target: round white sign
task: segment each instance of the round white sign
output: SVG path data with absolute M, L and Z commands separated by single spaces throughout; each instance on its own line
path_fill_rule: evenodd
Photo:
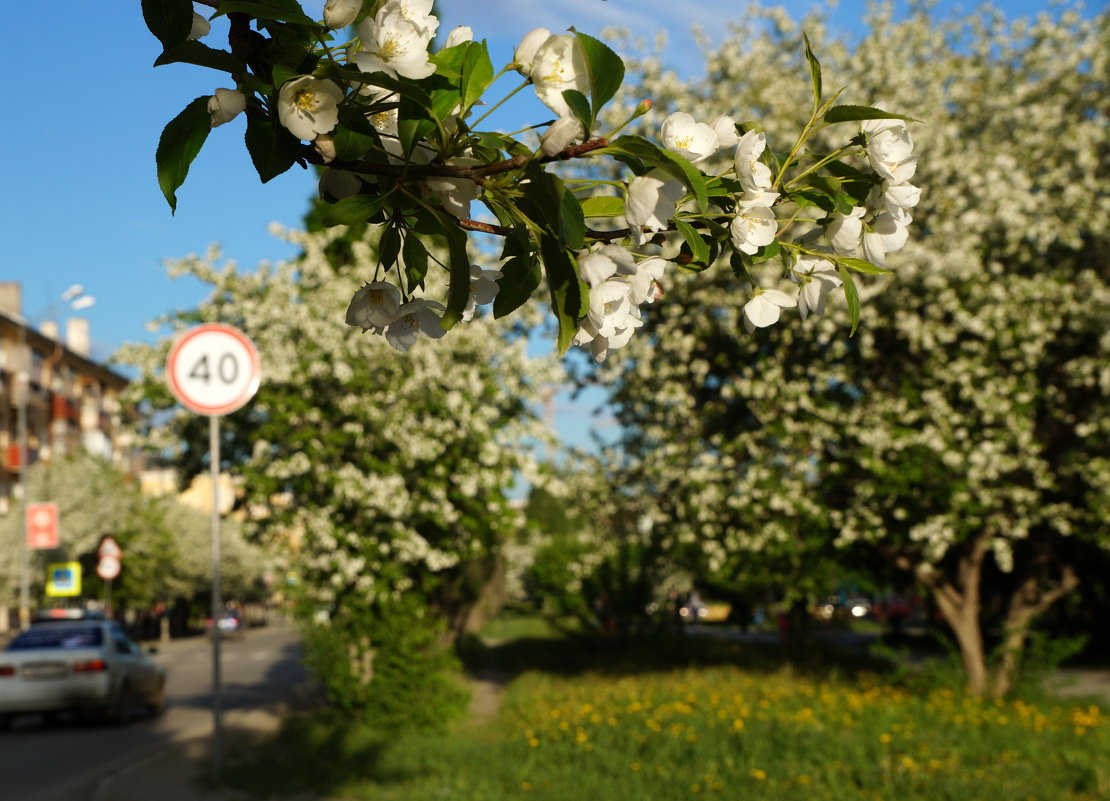
M 119 576 L 121 565 L 119 559 L 112 557 L 103 557 L 98 561 L 97 572 L 98 576 L 103 580 L 111 580 Z
M 97 551 L 98 556 L 102 559 L 105 558 L 113 558 L 117 559 L 121 557 L 122 552 L 119 546 L 111 536 L 105 536 L 102 541 Z
M 187 409 L 201 415 L 216 416 L 227 414 L 241 408 L 255 393 L 260 383 L 261 365 L 257 350 L 249 338 L 239 330 L 223 324 L 209 323 L 191 329 L 181 336 L 171 350 L 167 361 L 166 376 L 171 391 Z

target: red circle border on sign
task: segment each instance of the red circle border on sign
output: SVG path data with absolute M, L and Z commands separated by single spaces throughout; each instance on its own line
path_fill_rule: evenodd
M 261 372 L 261 361 L 255 345 L 243 332 L 229 325 L 218 323 L 205 323 L 190 329 L 178 338 L 171 349 L 166 362 L 166 378 L 171 391 L 181 404 L 194 413 L 206 416 L 220 416 L 235 411 L 245 405 L 257 391 L 260 384 Z M 175 364 L 180 352 L 185 344 L 198 335 L 212 332 L 218 332 L 229 335 L 236 339 L 243 345 L 250 357 L 252 377 L 242 393 L 232 401 L 218 406 L 210 406 L 199 404 L 185 396 L 175 379 Z

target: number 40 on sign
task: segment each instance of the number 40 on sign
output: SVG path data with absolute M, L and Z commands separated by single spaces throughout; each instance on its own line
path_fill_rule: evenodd
M 167 380 L 172 392 L 188 410 L 206 416 L 221 416 L 239 409 L 255 394 L 260 382 L 260 360 L 253 342 L 238 329 L 223 324 L 209 323 L 192 328 L 180 337 L 174 345 L 167 360 Z

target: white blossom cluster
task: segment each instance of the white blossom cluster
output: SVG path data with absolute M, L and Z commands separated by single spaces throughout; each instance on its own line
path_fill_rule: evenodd
M 870 34 L 852 45 L 829 37 L 818 15 L 804 22 L 827 74 L 850 87 L 845 102 L 878 105 L 892 97 L 927 123 L 910 136 L 899 122 L 868 122 L 862 127 L 869 165 L 881 178 L 865 205 L 817 229 L 812 249 L 878 262 L 901 246 L 897 279 L 860 286 L 860 299 L 869 311 L 853 340 L 843 338 L 841 309 L 813 318 L 840 277 L 804 254 L 793 265 L 799 312 L 810 316 L 768 345 L 747 342 L 735 332 L 777 314 L 765 305 L 753 319 L 734 282 L 704 272 L 677 283 L 602 377 L 618 390 L 619 420 L 635 432 L 614 465 L 629 475 L 629 492 L 656 504 L 652 515 L 678 542 L 697 542 L 706 568 L 732 580 L 795 566 L 788 580 L 799 582 L 831 541 L 846 549 L 875 546 L 908 556 L 922 570 L 939 575 L 982 537 L 999 569 L 1027 570 L 1033 554 L 1065 537 L 1107 548 L 1110 501 L 1110 284 L 1103 261 L 1110 238 L 1110 198 L 1103 187 L 1110 132 L 1110 98 L 1098 88 L 1107 79 L 1110 48 L 1104 14 L 1092 23 L 1072 11 L 1012 23 L 992 13 L 941 21 L 922 13 L 896 23 L 885 6 L 869 15 Z M 633 65 L 658 108 L 681 107 L 699 120 L 739 97 L 763 115 L 767 141 L 781 141 L 799 122 L 788 102 L 809 90 L 789 60 L 802 32 L 784 11 L 767 10 L 768 27 L 745 23 L 708 57 L 707 72 L 715 80 L 689 85 L 648 57 Z M 908 242 L 901 227 L 911 216 L 928 223 Z M 845 487 L 839 499 L 824 492 L 831 486 Z M 769 268 L 755 278 L 774 281 Z

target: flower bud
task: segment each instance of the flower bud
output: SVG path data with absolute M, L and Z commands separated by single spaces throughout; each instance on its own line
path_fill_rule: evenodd
M 514 52 L 513 64 L 509 65 L 526 77 L 531 77 L 531 66 L 537 52 L 552 34 L 547 28 L 538 28 L 531 31 L 524 36 Z
M 215 90 L 215 94 L 208 99 L 207 109 L 211 116 L 211 127 L 217 127 L 230 121 L 246 109 L 246 96 L 240 91 L 221 88 Z
M 739 143 L 739 135 L 737 134 L 735 121 L 730 116 L 724 115 L 717 115 L 709 124 L 717 134 L 720 147 L 725 148 L 733 148 Z
M 323 14 L 325 25 L 333 30 L 345 27 L 353 23 L 362 7 L 362 0 L 327 0 L 324 6 Z
M 473 30 L 468 26 L 458 26 L 451 31 L 448 35 L 445 42 L 444 49 L 449 48 L 465 42 L 473 41 Z
M 330 134 L 319 134 L 313 140 L 313 147 L 323 160 L 325 164 L 329 163 L 336 158 L 336 150 L 333 138 Z
M 560 118 L 547 129 L 541 137 L 541 148 L 543 153 L 548 156 L 552 156 L 560 152 L 577 140 L 583 139 L 585 135 L 585 126 L 578 118 L 571 116 L 565 116 Z
M 642 116 L 652 109 L 653 105 L 653 101 L 649 98 L 648 98 L 641 101 L 636 107 L 633 114 L 637 117 Z

